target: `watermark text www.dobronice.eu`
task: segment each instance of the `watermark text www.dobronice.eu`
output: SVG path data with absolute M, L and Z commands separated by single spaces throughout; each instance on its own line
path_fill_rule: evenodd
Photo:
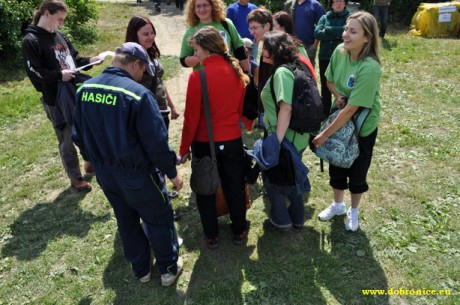
M 377 296 L 381 295 L 398 296 L 451 296 L 451 289 L 442 289 L 438 290 L 432 289 L 406 289 L 400 288 L 398 289 L 390 288 L 387 290 L 382 290 L 374 289 L 362 290 L 362 295 Z

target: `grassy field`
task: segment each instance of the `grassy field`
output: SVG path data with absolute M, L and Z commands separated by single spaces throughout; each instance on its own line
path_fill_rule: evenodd
M 460 242 L 459 238 L 460 176 L 460 39 L 426 39 L 407 36 L 405 32 L 392 32 L 384 42 L 382 87 L 383 115 L 369 177 L 370 191 L 364 195 L 361 207 L 361 229 L 355 233 L 344 232 L 343 218 L 328 222 L 319 222 L 316 215 L 333 200 L 326 173 L 320 173 L 318 160 L 308 150 L 303 158 L 311 171 L 312 191 L 306 204 L 306 230 L 286 233 L 264 231 L 262 224 L 267 217 L 269 202 L 264 196 L 260 181 L 251 190 L 253 206 L 248 212 L 251 227 L 247 243 L 239 247 L 232 245 L 228 217 L 220 218 L 221 246 L 217 251 L 208 250 L 203 240 L 199 216 L 187 183 L 179 198 L 173 201 L 173 206 L 184 215 L 177 225 L 178 231 L 184 242 L 181 253 L 185 263 L 184 272 L 174 287 L 162 288 L 156 270 L 150 283 L 142 285 L 132 277 L 130 267 L 124 258 L 113 212 L 94 178 L 92 192 L 85 194 L 73 193 L 69 188 L 59 159 L 55 137 L 38 101 L 38 96 L 21 70 L 14 73 L 0 72 L 0 304 L 198 304 L 274 304 L 305 304 L 310 305 L 333 304 L 431 304 L 460 305 Z M 114 3 L 102 5 L 98 26 L 103 32 L 97 45 L 80 48 L 81 54 L 96 54 L 123 40 L 124 26 L 138 8 Z M 177 57 L 165 57 L 163 61 L 170 76 L 179 69 Z M 413 296 L 409 293 L 431 293 L 431 289 L 438 291 L 446 289 L 450 295 Z M 245 135 L 245 141 L 250 144 L 261 135 L 256 131 Z M 180 136 L 180 129 L 175 125 L 170 132 L 175 144 Z M 186 180 L 190 176 L 187 165 L 180 168 Z M 95 76 L 104 67 L 98 67 L 90 73 Z M 383 290 L 378 292 L 362 292 L 368 289 Z

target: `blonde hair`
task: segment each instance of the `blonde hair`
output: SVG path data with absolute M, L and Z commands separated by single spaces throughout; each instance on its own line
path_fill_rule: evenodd
M 229 64 L 235 72 L 242 82 L 244 87 L 249 83 L 249 77 L 245 74 L 241 68 L 237 59 L 233 57 L 229 54 L 228 47 L 226 43 L 221 35 L 218 30 L 211 26 L 205 26 L 194 34 L 194 36 L 188 41 L 191 45 L 195 44 L 199 46 L 210 53 L 219 55 L 223 57 Z
M 347 24 L 352 18 L 359 22 L 363 29 L 365 37 L 368 38 L 368 42 L 364 46 L 360 53 L 359 52 L 357 60 L 363 60 L 367 57 L 370 57 L 374 59 L 381 65 L 381 60 L 379 56 L 380 45 L 379 32 L 378 25 L 376 20 L 373 15 L 367 12 L 363 11 L 359 11 L 350 15 L 347 19 Z
M 221 22 L 225 20 L 226 16 L 226 7 L 225 3 L 221 0 L 207 0 L 211 6 L 211 11 L 212 9 L 211 16 L 213 22 Z M 199 24 L 201 19 L 196 15 L 195 10 L 196 0 L 189 0 L 186 4 L 185 10 L 186 22 L 189 26 L 193 27 Z

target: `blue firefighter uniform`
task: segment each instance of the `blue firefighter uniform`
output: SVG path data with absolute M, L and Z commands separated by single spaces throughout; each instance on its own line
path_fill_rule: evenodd
M 171 178 L 177 177 L 176 162 L 176 153 L 168 146 L 168 133 L 153 94 L 143 86 L 134 81 L 127 71 L 113 66 L 105 69 L 102 74 L 86 82 L 78 89 L 72 138 L 79 148 L 84 159 L 91 161 L 99 183 L 114 210 L 126 258 L 131 264 L 136 277 L 141 278 L 150 272 L 151 261 L 149 241 L 140 224 L 140 218 L 145 225 L 156 259 L 160 274 L 177 272 L 178 249 L 177 238 L 173 220 L 173 212 L 167 194 L 165 185 L 159 171 Z

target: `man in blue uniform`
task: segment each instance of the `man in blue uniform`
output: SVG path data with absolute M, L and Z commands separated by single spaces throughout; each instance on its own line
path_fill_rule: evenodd
M 169 286 L 173 284 L 182 270 L 182 262 L 178 254 L 178 242 L 173 220 L 173 213 L 163 178 L 163 172 L 172 182 L 177 192 L 182 188 L 183 182 L 176 169 L 176 155 L 168 144 L 168 134 L 157 104 L 151 91 L 138 83 L 145 71 L 153 75 L 147 52 L 137 43 L 127 42 L 117 49 L 112 65 L 104 70 L 102 74 L 84 83 L 77 91 L 77 101 L 72 139 L 79 148 L 84 159 L 92 162 L 97 179 L 114 211 L 123 245 L 125 257 L 131 263 L 134 274 L 141 282 L 148 282 L 151 277 L 151 246 L 155 254 L 156 264 L 160 272 L 162 286 Z M 140 223 L 142 219 L 144 229 Z

